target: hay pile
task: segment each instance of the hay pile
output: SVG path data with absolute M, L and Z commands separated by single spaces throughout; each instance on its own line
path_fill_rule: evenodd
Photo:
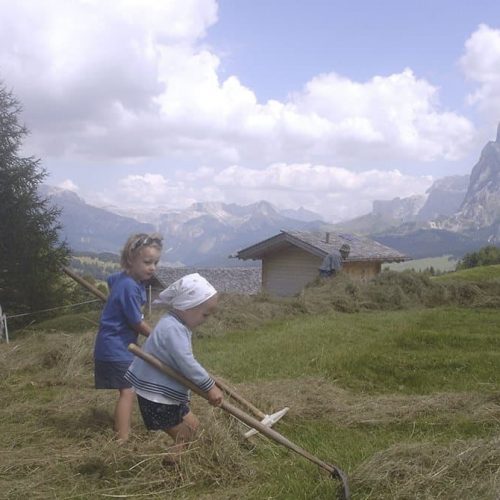
M 79 336 L 55 334 L 24 338 L 15 343 L 0 346 L 0 370 L 3 375 L 0 385 L 0 427 L 2 446 L 0 453 L 0 488 L 2 498 L 138 498 L 219 499 L 254 498 L 255 487 L 269 474 L 267 467 L 286 469 L 289 475 L 303 464 L 257 436 L 253 444 L 241 439 L 241 424 L 195 397 L 192 408 L 202 421 L 202 431 L 177 468 L 166 468 L 162 462 L 170 441 L 167 435 L 146 432 L 136 413 L 131 440 L 121 447 L 115 442 L 112 430 L 112 412 L 115 396 L 92 388 L 92 349 L 94 331 Z M 499 394 L 443 393 L 427 395 L 371 395 L 350 393 L 321 378 L 305 378 L 297 380 L 278 380 L 233 385 L 240 393 L 268 412 L 291 405 L 290 413 L 279 427 L 307 434 L 316 420 L 327 419 L 328 425 L 344 434 L 361 429 L 369 436 L 371 431 L 391 426 L 413 429 L 404 440 L 367 457 L 349 471 L 353 498 L 385 499 L 390 498 L 498 498 L 500 481 L 500 444 L 498 435 L 490 439 L 458 439 L 450 444 L 427 440 L 418 435 L 418 427 L 425 421 L 442 423 L 471 420 L 486 427 L 498 425 L 500 414 Z M 267 452 L 273 463 L 264 461 Z M 328 483 L 321 491 L 331 491 Z M 313 467 L 304 472 L 311 476 Z
M 198 398 L 193 399 L 193 409 L 202 422 L 202 431 L 177 468 L 165 468 L 162 462 L 171 439 L 161 433 L 147 433 L 136 411 L 131 440 L 121 447 L 114 440 L 111 421 L 116 394 L 93 390 L 93 364 L 92 355 L 95 328 L 91 323 L 86 333 L 70 334 L 36 331 L 16 339 L 10 344 L 0 344 L 0 498 L 127 498 L 228 499 L 270 497 L 267 491 L 259 489 L 277 469 L 284 493 L 273 498 L 294 498 L 286 488 L 300 474 L 311 477 L 316 469 L 259 437 L 249 444 L 241 438 L 242 425 Z M 349 473 L 354 499 L 500 498 L 500 444 L 497 430 L 500 419 L 500 398 L 498 393 L 437 393 L 420 395 L 355 393 L 338 387 L 332 380 L 305 377 L 292 380 L 276 380 L 236 384 L 235 389 L 267 413 L 290 405 L 290 412 L 277 429 L 288 435 L 298 433 L 299 443 L 309 450 L 308 436 L 315 440 L 322 425 L 348 442 L 327 450 Z M 224 295 L 218 313 L 203 326 L 202 335 L 220 335 L 233 330 L 249 331 L 274 321 L 328 311 L 384 310 L 457 304 L 478 307 L 489 307 L 497 303 L 500 295 L 497 283 L 438 283 L 418 273 L 382 273 L 378 279 L 366 284 L 353 283 L 345 276 L 319 282 L 294 299 L 272 299 L 263 295 L 256 296 Z M 366 448 L 365 455 L 353 457 L 349 436 L 370 440 L 372 436 L 383 441 Z M 457 438 L 440 441 L 438 429 L 449 426 L 457 429 Z M 327 498 L 312 489 L 308 498 Z M 475 430 L 468 435 L 467 429 L 474 426 Z M 332 491 L 328 483 L 323 491 Z M 478 436 L 477 427 L 485 430 Z M 436 429 L 435 438 L 429 430 Z
M 500 499 L 500 437 L 492 440 L 481 439 L 457 441 L 451 444 L 443 445 L 432 443 L 398 444 L 376 454 L 358 467 L 351 477 L 353 487 L 366 493 L 365 498 L 416 499 Z
M 412 423 L 420 419 L 440 421 L 443 426 L 448 421 L 460 419 L 472 419 L 475 423 L 494 424 L 500 416 L 500 394 L 481 394 L 468 392 L 452 393 L 436 393 L 425 395 L 378 395 L 356 394 L 341 388 L 322 378 L 302 378 L 298 380 L 283 380 L 261 381 L 257 384 L 240 384 L 235 386 L 239 392 L 245 393 L 251 401 L 255 401 L 258 406 L 276 411 L 285 406 L 290 406 L 289 416 L 293 418 L 311 420 L 327 415 L 332 424 L 344 427 Z
M 500 307 L 500 280 L 473 282 L 452 280 L 438 281 L 425 274 L 412 271 L 397 272 L 393 271 L 385 271 L 366 283 L 354 281 L 347 275 L 342 273 L 333 279 L 318 280 L 310 286 L 305 288 L 302 294 L 302 299 L 305 310 L 309 313 L 319 313 L 332 309 L 345 312 L 355 312 L 363 310 L 397 310 L 424 307 L 455 306 L 476 307 Z
M 166 468 L 162 461 L 171 442 L 170 438 L 162 433 L 147 433 L 136 411 L 131 439 L 124 445 L 117 444 L 112 430 L 113 420 L 112 413 L 116 397 L 113 391 L 94 391 L 93 386 L 92 350 L 94 333 L 90 332 L 81 336 L 51 334 L 23 339 L 15 343 L 0 345 L 0 372 L 4 375 L 0 385 L 0 430 L 2 445 L 0 453 L 0 498 L 79 498 L 129 496 L 134 497 L 163 498 L 198 484 L 203 491 L 209 491 L 222 483 L 243 492 L 255 473 L 251 461 L 252 448 L 243 445 L 239 424 L 200 400 L 195 400 L 193 407 L 202 422 L 202 430 L 193 444 L 185 453 L 178 467 Z

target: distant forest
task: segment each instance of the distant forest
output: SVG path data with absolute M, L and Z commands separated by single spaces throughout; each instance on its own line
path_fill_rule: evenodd
M 90 276 L 97 280 L 105 281 L 108 276 L 114 272 L 120 270 L 120 256 L 109 252 L 93 253 L 95 252 L 81 252 L 72 252 L 70 267 L 80 274 Z

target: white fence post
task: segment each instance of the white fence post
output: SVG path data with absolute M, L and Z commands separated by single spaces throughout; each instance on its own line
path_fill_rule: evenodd
M 5 314 L 3 314 L 3 319 L 5 334 L 6 343 L 9 343 L 9 339 L 7 323 L 7 318 Z
M 4 315 L 1 307 L 0 305 L 0 342 L 4 337 L 7 344 L 8 343 L 9 343 L 8 329 L 7 324 L 7 318 L 5 314 Z

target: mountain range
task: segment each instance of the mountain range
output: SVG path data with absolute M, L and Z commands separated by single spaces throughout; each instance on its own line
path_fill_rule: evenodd
M 500 243 L 500 124 L 496 139 L 487 143 L 470 175 L 452 176 L 436 180 L 424 195 L 374 201 L 371 213 L 336 224 L 328 224 L 317 214 L 302 208 L 295 210 L 281 210 L 265 201 L 244 206 L 219 202 L 196 203 L 183 210 L 155 210 L 155 215 L 136 213 L 133 217 L 113 207 L 101 208 L 90 205 L 72 191 L 42 185 L 41 194 L 61 208 L 62 234 L 73 250 L 117 253 L 129 235 L 138 232 L 160 232 L 166 240 L 161 263 L 173 266 L 224 267 L 249 265 L 228 256 L 240 249 L 272 236 L 281 230 L 328 231 L 350 232 L 365 235 L 416 258 L 450 254 L 459 257 L 484 245 Z
M 376 228 L 372 225 L 371 236 L 382 243 L 391 246 L 416 258 L 451 254 L 457 257 L 486 245 L 498 245 L 500 241 L 500 124 L 495 141 L 489 141 L 484 147 L 477 162 L 469 176 L 459 176 L 449 177 L 436 181 L 428 191 L 426 200 L 422 207 L 413 214 L 407 214 L 407 220 L 400 219 L 398 223 L 384 221 L 391 226 Z M 344 225 L 348 226 L 352 221 L 347 221 Z
M 184 210 L 170 211 L 157 215 L 156 224 L 145 223 L 132 218 L 90 205 L 75 193 L 64 189 L 42 185 L 41 194 L 61 209 L 60 221 L 62 226 L 62 235 L 74 251 L 107 252 L 118 253 L 130 234 L 142 232 L 147 233 L 158 231 L 165 237 L 165 244 L 162 256 L 162 264 L 171 266 L 226 267 L 250 265 L 228 257 L 239 249 L 271 236 L 283 229 L 321 230 L 325 224 L 319 215 L 304 209 L 281 211 L 268 202 L 263 201 L 245 206 L 215 202 L 196 203 Z
M 148 234 L 156 229 L 154 225 L 141 222 L 129 217 L 123 217 L 108 210 L 96 207 L 86 203 L 82 198 L 72 191 L 47 185 L 42 185 L 39 190 L 42 197 L 49 199 L 51 203 L 61 209 L 59 220 L 62 226 L 62 235 L 72 249 L 77 251 L 106 252 L 117 253 L 130 234 L 143 232 Z

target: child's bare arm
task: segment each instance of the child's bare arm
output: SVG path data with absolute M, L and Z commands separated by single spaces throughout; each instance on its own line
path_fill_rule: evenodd
M 141 321 L 140 323 L 133 325 L 134 330 L 138 333 L 147 337 L 152 332 L 152 328 L 144 321 Z

